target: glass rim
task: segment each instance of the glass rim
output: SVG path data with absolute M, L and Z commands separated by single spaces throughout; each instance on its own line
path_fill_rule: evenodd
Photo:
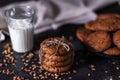
M 15 9 L 18 8 L 29 9 L 27 10 L 31 11 L 32 14 L 29 16 L 33 16 L 35 13 L 35 9 L 33 7 L 29 6 L 16 6 L 9 8 L 4 11 L 5 18 L 6 17 L 12 18 L 13 17 L 10 17 L 8 12 L 14 9 L 15 7 Z M 29 17 L 28 16 L 28 18 L 29 18 Z M 13 18 L 13 19 L 14 19 L 15 18 Z

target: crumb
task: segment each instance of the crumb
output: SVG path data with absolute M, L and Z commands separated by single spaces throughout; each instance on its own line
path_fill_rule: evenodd
M 105 71 L 105 73 L 108 73 L 108 71 Z
M 116 70 L 119 70 L 119 67 L 116 67 Z
M 72 77 L 67 78 L 70 80 L 72 80 Z
M 117 77 L 120 78 L 120 75 Z
M 88 73 L 88 77 L 92 76 L 90 75 L 92 74 Z
M 12 70 L 6 69 L 4 69 L 0 71 L 2 74 L 11 75 L 15 74 L 14 73 L 14 71 Z
M 93 68 L 90 69 L 93 71 L 95 71 L 97 69 L 93 67 Z
M 0 63 L 0 67 L 4 66 L 2 65 L 4 64 Z
M 14 75 L 13 80 L 27 80 L 23 78 L 25 77 L 15 76 Z
M 112 62 L 112 64 L 116 64 L 116 62 Z
M 55 74 L 55 79 L 56 79 L 60 76 L 58 74 Z
M 94 65 L 90 65 L 91 69 L 92 68 L 96 67 Z
M 33 53 L 29 53 L 27 57 L 30 58 L 31 58 L 35 55 Z
M 90 65 L 91 70 L 93 71 L 97 70 L 96 69 L 94 65 Z
M 110 76 L 109 80 L 113 80 L 112 76 L 111 78 Z
M 25 53 L 20 56 L 22 58 L 23 58 L 28 54 L 26 53 Z
M 63 80 L 60 78 L 58 78 L 58 80 Z
M 73 70 L 73 73 L 77 73 L 77 70 Z

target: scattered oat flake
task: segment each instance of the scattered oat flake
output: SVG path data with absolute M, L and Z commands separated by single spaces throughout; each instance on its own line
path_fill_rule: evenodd
M 97 69 L 95 68 L 91 68 L 92 71 L 95 71 Z
M 110 76 L 109 80 L 113 80 L 112 76 L 111 78 Z
M 119 70 L 119 67 L 116 67 L 116 70 Z
M 116 64 L 116 62 L 112 62 L 112 64 Z
M 93 71 L 97 70 L 96 69 L 94 65 L 90 65 L 91 70 Z
M 120 75 L 117 77 L 120 78 Z
M 105 71 L 105 73 L 108 73 L 108 71 Z
M 59 80 L 62 80 L 60 77 Z
M 71 77 L 67 78 L 70 80 L 73 78 Z
M 2 67 L 2 65 L 4 64 L 0 63 L 0 67 Z
M 88 77 L 92 76 L 90 75 L 92 74 L 88 73 Z
M 94 65 L 90 65 L 91 68 L 96 67 Z
M 73 70 L 73 73 L 77 73 L 77 70 Z

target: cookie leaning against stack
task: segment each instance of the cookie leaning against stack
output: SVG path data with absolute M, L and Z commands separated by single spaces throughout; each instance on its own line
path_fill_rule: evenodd
M 56 38 L 49 38 L 43 41 L 40 45 L 40 55 L 39 53 L 40 60 L 39 60 L 41 64 L 42 68 L 43 68 L 48 71 L 53 73 L 57 73 L 62 72 L 69 70 L 72 65 L 73 61 L 74 53 L 73 48 L 71 43 L 69 42 L 64 38 L 54 37 Z
M 81 28 L 77 29 L 76 34 L 79 40 L 84 43 L 87 47 L 87 49 L 93 52 L 101 52 L 108 55 L 120 55 L 120 15 L 118 14 L 102 14 L 98 15 L 96 20 L 95 21 L 91 21 L 86 23 L 84 28 Z

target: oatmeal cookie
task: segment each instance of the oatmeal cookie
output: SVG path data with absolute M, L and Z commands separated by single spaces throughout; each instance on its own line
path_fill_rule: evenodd
M 109 55 L 120 55 L 120 49 L 116 48 L 118 47 L 113 47 L 111 48 L 110 48 L 104 51 L 103 53 Z
M 41 49 L 42 53 L 46 53 L 51 55 L 57 53 L 56 55 L 64 55 L 71 51 L 73 51 L 73 47 L 71 43 L 66 40 L 65 38 L 61 38 L 57 37 L 55 38 L 49 38 L 43 41 L 40 46 L 41 46 Z M 57 52 L 56 53 L 56 51 L 57 51 Z
M 94 21 L 91 21 L 85 24 L 85 28 L 89 30 L 96 31 L 109 31 L 107 32 L 115 31 L 119 29 L 120 29 L 120 18 L 116 18 L 108 19 L 110 18 L 106 18 L 104 19 L 98 19 Z
M 109 33 L 102 31 L 97 31 L 92 33 L 88 36 L 86 44 L 91 51 L 95 52 L 99 52 L 103 51 L 111 46 L 111 38 L 109 34 Z
M 53 67 L 45 65 L 42 65 L 42 69 L 43 68 L 47 71 L 51 72 L 52 73 L 59 73 L 67 71 L 71 68 L 71 64 L 68 65 L 63 67 Z
M 84 28 L 79 28 L 78 30 L 77 28 L 76 35 L 77 37 L 80 41 L 85 42 L 85 41 L 88 36 L 92 31 L 88 30 Z
M 72 58 L 70 58 L 67 60 L 61 62 L 48 60 L 44 58 L 43 61 L 44 65 L 54 67 L 63 67 L 69 64 L 72 64 L 73 60 L 72 62 Z
M 120 49 L 120 30 L 116 31 L 113 35 L 113 41 L 116 46 Z
M 68 55 L 61 56 L 53 55 L 44 54 L 42 57 L 44 60 L 44 58 L 48 60 L 50 59 L 52 61 L 62 62 L 69 59 L 73 57 L 73 52 L 70 53 L 66 54 Z

